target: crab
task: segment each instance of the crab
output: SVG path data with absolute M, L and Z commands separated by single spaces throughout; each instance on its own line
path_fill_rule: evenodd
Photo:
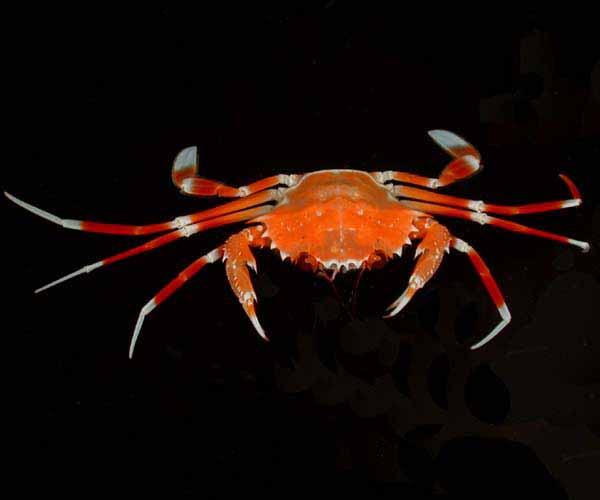
M 430 279 L 440 266 L 445 253 L 456 250 L 469 258 L 499 313 L 501 319 L 488 334 L 470 346 L 472 350 L 482 347 L 499 334 L 511 320 L 511 315 L 501 292 L 489 269 L 476 250 L 435 219 L 433 215 L 454 217 L 577 246 L 584 252 L 590 249 L 589 243 L 529 227 L 487 214 L 517 215 L 550 211 L 579 206 L 582 200 L 576 185 L 565 175 L 559 175 L 570 190 L 571 198 L 516 206 L 499 205 L 440 194 L 433 191 L 474 175 L 482 169 L 480 154 L 472 145 L 454 133 L 444 130 L 431 130 L 428 135 L 453 158 L 436 179 L 399 171 L 383 171 L 371 172 L 348 169 L 321 170 L 298 175 L 274 175 L 245 186 L 235 187 L 198 176 L 198 152 L 195 146 L 184 149 L 177 155 L 172 167 L 172 181 L 185 194 L 202 197 L 240 198 L 216 207 L 162 223 L 138 226 L 63 219 L 5 193 L 10 200 L 34 214 L 66 228 L 91 232 L 139 236 L 162 232 L 166 233 L 141 245 L 83 267 L 36 290 L 37 293 L 77 276 L 208 229 L 245 221 L 249 226 L 232 235 L 221 245 L 195 260 L 142 307 L 137 319 L 129 349 L 130 359 L 146 316 L 207 264 L 223 260 L 229 284 L 255 329 L 263 339 L 269 340 L 256 314 L 257 297 L 248 270 L 258 271 L 251 248 L 268 248 L 279 253 L 281 259 L 333 280 L 338 273 L 379 268 L 391 259 L 401 257 L 405 249 L 418 241 L 414 255 L 417 261 L 406 288 L 388 308 L 384 317 L 389 318 L 398 314 Z

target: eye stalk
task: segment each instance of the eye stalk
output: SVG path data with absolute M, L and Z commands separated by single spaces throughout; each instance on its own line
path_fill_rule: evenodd
M 384 267 L 387 261 L 387 258 L 385 254 L 382 250 L 377 250 L 369 256 L 366 262 L 366 267 L 369 269 L 380 269 Z
M 318 269 L 319 265 L 317 259 L 313 256 L 306 252 L 302 252 L 296 259 L 296 265 L 304 271 L 314 271 Z

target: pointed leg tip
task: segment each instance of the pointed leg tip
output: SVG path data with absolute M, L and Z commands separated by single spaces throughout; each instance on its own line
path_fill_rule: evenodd
M 385 313 L 382 317 L 385 319 L 387 319 L 395 316 L 399 311 L 399 308 L 398 310 L 394 309 L 390 311 L 391 306 L 387 309 L 386 310 L 386 315 Z
M 269 338 L 267 337 L 265 332 L 258 320 L 256 314 L 252 313 L 248 313 L 248 315 L 250 319 L 252 324 L 259 335 L 262 338 L 266 341 L 269 341 Z
M 256 320 L 256 322 L 254 325 L 256 330 L 260 337 L 264 339 L 265 341 L 269 341 L 269 339 L 266 334 L 264 330 L 260 324 L 259 325 L 258 320 Z
M 3 191 L 4 194 L 6 198 L 7 198 L 14 203 L 17 204 L 19 200 L 14 196 L 6 191 Z
M 137 339 L 137 334 L 132 340 L 130 344 L 128 354 L 128 358 L 131 360 L 133 356 Z
M 390 312 L 397 308 L 401 301 L 403 297 L 403 295 L 399 297 L 386 308 L 385 311 L 389 313 Z
M 263 329 L 261 327 L 261 330 L 256 329 L 260 337 L 267 342 L 271 341 L 270 340 L 267 336 Z
M 496 336 L 497 332 L 493 334 L 491 333 L 489 334 L 485 337 L 476 342 L 469 347 L 469 350 L 473 351 L 479 349 L 492 340 L 492 338 Z
M 582 253 L 587 253 L 590 251 L 591 247 L 590 243 L 573 239 L 567 238 L 567 243 L 578 247 L 581 249 Z
M 387 318 L 392 317 L 399 313 L 399 312 L 403 310 L 410 300 L 414 292 L 412 293 L 409 291 L 413 288 L 409 288 L 385 310 L 388 314 L 382 317 Z
M 154 309 L 155 305 L 153 299 L 145 305 L 142 309 L 138 317 L 134 330 L 130 344 L 129 351 L 129 359 L 131 359 L 138 339 L 141 332 L 142 327 L 145 317 L 150 311 Z
M 66 279 L 59 280 L 57 280 L 53 282 L 49 283 L 34 290 L 34 294 L 38 294 L 45 291 L 54 286 L 58 284 L 60 283 L 58 282 L 66 281 Z
M 559 174 L 559 178 L 566 184 L 573 198 L 581 198 L 581 196 L 579 190 L 575 184 L 567 175 L 563 174 Z

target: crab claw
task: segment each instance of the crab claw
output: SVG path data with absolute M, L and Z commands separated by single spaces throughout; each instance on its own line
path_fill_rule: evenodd
M 443 226 L 436 222 L 431 225 L 428 229 L 417 249 L 415 255 L 418 259 L 414 271 L 409 279 L 407 288 L 387 309 L 388 313 L 384 318 L 392 317 L 402 310 L 418 290 L 422 288 L 437 270 L 441 262 L 444 255 L 444 250 L 447 249 L 451 238 L 449 231 Z
M 386 310 L 387 314 L 382 317 L 389 318 L 395 316 L 399 312 L 406 306 L 413 296 L 417 290 L 417 288 L 413 286 L 409 286 L 403 293 L 401 296 L 396 299 L 393 303 L 388 306 Z
M 226 243 L 224 256 L 226 273 L 232 289 L 238 298 L 243 308 L 257 332 L 264 340 L 269 340 L 259 322 L 256 314 L 255 305 L 257 301 L 257 297 L 250 278 L 249 268 L 253 269 L 256 273 L 256 261 L 250 250 L 249 243 L 249 232 L 243 231 L 230 237 Z
M 248 297 L 245 301 L 241 302 L 244 309 L 249 318 L 257 332 L 264 340 L 269 341 L 269 339 L 266 335 L 264 330 L 259 321 L 255 309 L 256 297 L 257 296 L 253 295 Z

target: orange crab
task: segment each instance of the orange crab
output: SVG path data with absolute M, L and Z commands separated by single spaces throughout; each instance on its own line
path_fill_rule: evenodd
M 362 271 L 382 266 L 386 260 L 401 256 L 404 248 L 419 239 L 415 254 L 418 259 L 405 291 L 388 307 L 386 317 L 394 316 L 404 308 L 418 290 L 423 287 L 439 267 L 444 254 L 451 248 L 468 255 L 499 312 L 501 320 L 486 336 L 470 347 L 475 350 L 490 341 L 509 323 L 511 316 L 501 293 L 487 266 L 475 250 L 434 219 L 431 214 L 456 217 L 571 244 L 588 252 L 588 243 L 486 215 L 490 213 L 512 215 L 549 211 L 581 205 L 581 197 L 574 183 L 567 176 L 559 175 L 571 192 L 571 199 L 514 206 L 497 205 L 440 194 L 406 185 L 411 184 L 432 189 L 440 188 L 471 176 L 481 170 L 480 155 L 475 148 L 459 136 L 444 130 L 432 130 L 428 135 L 454 158 L 436 179 L 398 171 L 368 172 L 346 169 L 324 170 L 298 175 L 277 175 L 237 188 L 197 176 L 197 147 L 186 148 L 177 155 L 172 168 L 172 180 L 184 193 L 199 196 L 237 197 L 241 199 L 204 211 L 177 218 L 169 222 L 140 226 L 109 224 L 63 219 L 26 203 L 7 193 L 10 200 L 39 216 L 67 228 L 100 233 L 138 235 L 170 231 L 144 244 L 89 265 L 36 290 L 38 292 L 76 276 L 210 228 L 243 221 L 253 225 L 228 238 L 226 242 L 193 262 L 153 297 L 140 311 L 129 350 L 131 357 L 145 317 L 155 308 L 208 263 L 223 260 L 230 285 L 259 335 L 268 340 L 254 310 L 257 299 L 247 268 L 257 269 L 251 246 L 276 249 L 283 260 L 287 259 L 304 269 L 323 274 L 333 280 L 337 273 L 358 269 Z

